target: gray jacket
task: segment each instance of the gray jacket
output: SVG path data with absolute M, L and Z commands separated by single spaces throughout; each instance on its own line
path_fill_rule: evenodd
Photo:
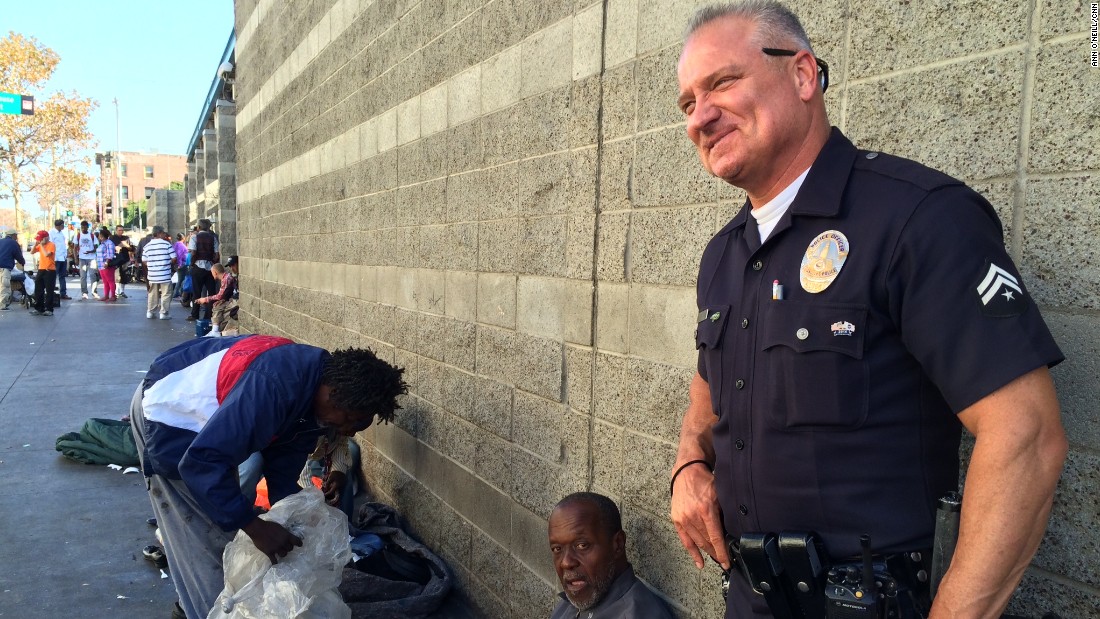
M 628 564 L 627 568 L 615 579 L 603 600 L 596 606 L 585 611 L 578 611 L 569 601 L 563 592 L 558 595 L 561 599 L 552 614 L 551 619 L 674 619 L 663 601 L 635 576 L 632 566 Z

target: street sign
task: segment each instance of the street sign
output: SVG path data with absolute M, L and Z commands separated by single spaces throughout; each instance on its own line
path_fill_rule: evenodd
M 0 92 L 0 113 L 18 115 L 34 115 L 34 98 L 30 96 L 11 93 L 6 93 Z

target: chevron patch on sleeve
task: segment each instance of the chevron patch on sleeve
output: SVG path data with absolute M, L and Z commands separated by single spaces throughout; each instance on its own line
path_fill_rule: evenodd
M 1024 289 L 1018 277 L 1011 272 L 989 261 L 986 271 L 976 289 L 983 314 L 993 317 L 1006 317 L 1020 315 L 1026 310 L 1028 303 Z

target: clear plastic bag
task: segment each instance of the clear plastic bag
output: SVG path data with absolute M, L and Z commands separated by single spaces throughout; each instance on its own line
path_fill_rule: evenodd
M 312 486 L 279 501 L 261 518 L 281 524 L 303 540 L 303 546 L 293 550 L 274 566 L 242 530 L 226 547 L 223 556 L 225 586 L 207 619 L 266 619 L 270 618 L 335 619 L 351 619 L 351 610 L 343 601 L 337 589 L 341 581 L 343 568 L 351 558 L 347 518 L 340 510 L 325 504 L 323 492 Z

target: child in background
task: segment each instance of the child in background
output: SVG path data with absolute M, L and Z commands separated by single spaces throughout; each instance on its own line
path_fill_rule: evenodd
M 213 303 L 212 314 L 212 328 L 207 337 L 220 337 L 223 332 L 227 330 L 231 319 L 230 314 L 237 306 L 237 302 L 234 296 L 236 289 L 236 276 L 238 269 L 238 261 L 237 256 L 232 256 L 227 262 L 225 268 L 220 264 L 214 264 L 211 270 L 215 277 L 220 279 L 221 283 L 218 293 L 214 295 L 196 299 L 195 302 L 199 304 Z

